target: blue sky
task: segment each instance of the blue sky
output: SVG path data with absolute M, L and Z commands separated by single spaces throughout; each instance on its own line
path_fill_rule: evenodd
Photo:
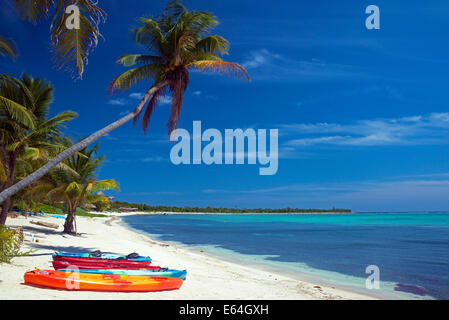
M 245 65 L 253 80 L 249 83 L 220 76 L 192 73 L 190 85 L 186 94 L 179 127 L 191 131 L 193 120 L 201 120 L 204 128 L 230 129 L 241 128 L 279 129 L 279 170 L 275 176 L 259 176 L 258 166 L 175 166 L 169 162 L 170 148 L 165 126 L 169 113 L 169 99 L 155 110 L 148 134 L 144 135 L 139 125 L 127 124 L 101 140 L 101 152 L 108 156 L 98 178 L 116 178 L 122 190 L 114 195 L 120 200 L 156 205 L 250 207 L 342 207 L 363 211 L 449 210 L 449 110 L 447 90 L 449 65 L 448 1 L 373 1 L 234 1 L 212 1 L 186 0 L 187 8 L 212 11 L 222 23 L 214 31 L 231 41 L 230 55 L 225 59 Z M 129 29 L 136 25 L 136 17 L 160 13 L 166 1 L 112 0 L 98 2 L 108 13 L 107 23 L 100 28 L 104 38 L 92 54 L 82 81 L 76 81 L 52 65 L 48 39 L 49 23 L 35 27 L 16 19 L 10 0 L 0 0 L 0 34 L 15 39 L 20 51 L 19 60 L 15 63 L 2 59 L 0 65 L 2 72 L 18 75 L 23 72 L 50 80 L 56 89 L 53 113 L 71 109 L 80 115 L 65 131 L 72 139 L 79 139 L 108 124 L 134 108 L 150 83 L 139 85 L 120 95 L 108 96 L 107 87 L 110 81 L 125 69 L 114 63 L 121 54 L 145 52 L 130 40 Z M 370 3 L 379 6 L 381 13 L 381 30 L 365 29 L 365 9 Z

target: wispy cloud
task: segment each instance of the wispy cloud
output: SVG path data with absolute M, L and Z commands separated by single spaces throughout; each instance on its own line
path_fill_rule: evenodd
M 158 156 L 156 157 L 148 157 L 141 159 L 141 161 L 146 163 L 157 162 L 163 162 L 168 161 L 167 159 L 163 157 Z
M 297 60 L 278 54 L 272 52 L 266 49 L 259 50 L 250 52 L 249 56 L 245 61 L 240 64 L 251 72 L 252 78 L 259 80 L 282 81 L 289 81 L 300 82 L 332 80 L 345 78 L 362 77 L 375 77 L 368 73 L 356 70 L 353 66 L 344 64 L 332 63 L 315 58 L 307 60 Z
M 136 100 L 141 100 L 144 96 L 144 94 L 139 92 L 135 92 L 137 93 L 131 93 L 128 97 L 128 98 L 129 99 L 125 98 L 112 99 L 108 101 L 108 104 L 118 106 L 124 106 L 136 104 Z M 160 98 L 159 103 L 162 105 L 167 105 L 172 103 L 172 98 L 169 96 L 162 96 L 164 97 Z
M 123 106 L 128 104 L 127 100 L 125 99 L 119 98 L 121 99 L 112 99 L 108 101 L 108 104 L 113 105 L 119 106 Z
M 128 115 L 131 111 L 130 110 L 126 110 L 126 111 L 121 112 L 120 111 L 119 116 L 123 116 Z
M 449 198 L 449 175 L 445 173 L 409 177 L 409 179 L 403 178 L 397 178 L 386 181 L 358 181 L 334 183 L 308 183 L 276 186 L 268 188 L 235 190 L 207 189 L 201 192 L 208 194 L 224 194 L 231 201 L 241 201 L 247 204 L 260 202 L 261 197 L 270 201 L 274 207 L 288 206 L 293 207 L 319 207 L 326 208 L 337 207 L 358 210 L 378 210 L 382 211 L 397 210 L 448 210 L 447 201 L 443 200 Z M 409 205 L 404 206 L 404 202 Z
M 138 93 L 131 93 L 129 96 L 130 98 L 140 100 L 144 97 L 144 93 L 136 92 Z
M 291 147 L 301 147 L 319 145 L 362 146 L 405 145 L 445 144 L 449 142 L 449 113 L 432 113 L 427 115 L 421 115 L 398 118 L 367 120 L 361 120 L 354 123 L 347 124 L 335 123 L 290 124 L 281 126 L 280 131 L 285 135 L 289 137 L 293 135 L 308 135 L 305 137 L 295 138 L 291 138 L 284 144 Z
M 162 96 L 164 97 L 160 98 L 159 103 L 163 105 L 168 105 L 172 103 L 172 97 L 168 96 Z

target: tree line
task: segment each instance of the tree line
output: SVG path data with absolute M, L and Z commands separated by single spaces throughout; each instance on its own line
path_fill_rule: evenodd
M 293 208 L 271 209 L 263 208 L 251 209 L 229 208 L 221 208 L 205 207 L 207 208 L 193 207 L 159 206 L 152 206 L 145 204 L 129 203 L 120 201 L 116 201 L 111 204 L 110 210 L 115 211 L 119 211 L 123 208 L 135 208 L 142 212 L 157 212 L 161 213 L 166 212 L 173 212 L 180 213 L 178 212 L 195 213 L 227 213 L 231 214 L 248 213 L 319 213 L 351 213 L 351 209 L 340 209 L 336 208 L 328 209 L 303 209 Z

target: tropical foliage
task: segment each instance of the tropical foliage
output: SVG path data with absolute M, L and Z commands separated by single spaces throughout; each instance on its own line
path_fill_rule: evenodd
M 299 213 L 351 213 L 351 210 L 334 208 L 330 209 L 304 208 L 283 208 L 279 209 L 259 208 L 255 209 L 233 208 L 217 208 L 209 207 L 205 208 L 195 207 L 186 207 L 164 206 L 153 206 L 145 204 L 130 203 L 126 202 L 116 201 L 111 204 L 111 210 L 118 211 L 122 208 L 135 208 L 143 212 L 178 212 L 201 213 L 221 213 L 240 214 L 245 213 L 249 214 L 256 213 L 276 213 L 280 214 Z
M 167 126 L 170 134 L 177 126 L 177 120 L 180 115 L 183 102 L 183 96 L 190 79 L 189 70 L 195 69 L 200 72 L 217 72 L 227 74 L 239 78 L 250 80 L 249 75 L 243 67 L 235 63 L 223 61 L 222 55 L 228 54 L 229 42 L 220 35 L 210 35 L 211 30 L 218 25 L 218 21 L 211 13 L 199 11 L 189 11 L 177 0 L 169 3 L 165 10 L 158 16 L 154 18 L 141 18 L 139 27 L 131 31 L 134 41 L 148 50 L 149 54 L 126 54 L 121 56 L 117 62 L 127 67 L 133 67 L 120 75 L 110 83 L 110 92 L 126 90 L 141 81 L 153 80 L 155 84 L 164 83 L 153 95 L 143 116 L 142 126 L 146 133 L 152 113 L 156 105 L 164 96 L 167 90 L 172 94 L 172 105 L 171 114 Z
M 15 232 L 11 230 L 7 230 L 4 226 L 0 225 L 0 263 L 8 263 L 15 257 L 23 256 L 28 255 L 28 252 L 21 252 L 22 237 L 20 234 Z
M 104 180 L 97 180 L 95 175 L 96 171 L 104 160 L 104 156 L 96 158 L 98 144 L 89 149 L 84 149 L 67 159 L 65 163 L 72 171 L 64 170 L 64 168 L 56 169 L 44 178 L 33 188 L 29 190 L 29 194 L 41 195 L 45 194 L 46 198 L 55 203 L 64 203 L 68 215 L 64 227 L 64 233 L 75 234 L 77 233 L 75 220 L 76 216 L 77 208 L 87 203 L 97 202 L 104 199 L 105 195 L 96 195 L 100 190 L 119 190 L 118 183 L 114 180 L 110 179 Z
M 99 24 L 106 21 L 106 14 L 101 8 L 97 6 L 97 1 L 89 0 L 13 0 L 15 7 L 21 19 L 26 20 L 35 25 L 52 16 L 50 39 L 54 54 L 54 60 L 58 68 L 73 69 L 80 78 L 83 75 L 90 51 L 96 47 L 101 36 L 99 29 Z M 72 5 L 76 5 L 79 9 L 79 29 L 75 28 L 70 29 L 66 27 L 66 22 L 74 12 L 70 10 Z
M 61 130 L 65 123 L 76 117 L 75 113 L 67 111 L 48 119 L 49 108 L 52 101 L 54 90 L 49 83 L 41 79 L 35 79 L 24 74 L 21 79 L 0 75 L 0 190 L 4 190 L 14 184 L 20 177 L 30 174 L 35 166 L 47 161 L 55 154 L 59 153 L 63 147 L 60 142 Z M 11 200 L 7 198 L 2 204 L 2 212 L 0 218 L 0 225 L 5 223 Z

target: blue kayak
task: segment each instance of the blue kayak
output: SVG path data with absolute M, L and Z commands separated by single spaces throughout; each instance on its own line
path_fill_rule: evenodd
M 85 258 L 106 259 L 115 260 L 120 259 L 132 261 L 145 262 L 150 262 L 152 261 L 150 257 L 139 256 L 136 254 L 125 256 L 127 255 L 109 254 L 99 252 L 87 253 L 63 253 L 59 252 L 52 255 L 55 256 L 63 257 L 78 258 Z
M 132 270 L 110 269 L 63 269 L 59 271 L 76 273 L 75 272 L 91 274 L 98 274 L 119 275 L 138 276 L 161 277 L 165 277 L 178 278 L 184 280 L 186 279 L 187 271 L 185 270 L 175 270 L 171 269 L 161 268 L 162 269 L 144 270 Z
M 67 218 L 66 216 L 51 214 L 43 214 L 43 216 L 54 218 L 62 219 L 66 219 Z

